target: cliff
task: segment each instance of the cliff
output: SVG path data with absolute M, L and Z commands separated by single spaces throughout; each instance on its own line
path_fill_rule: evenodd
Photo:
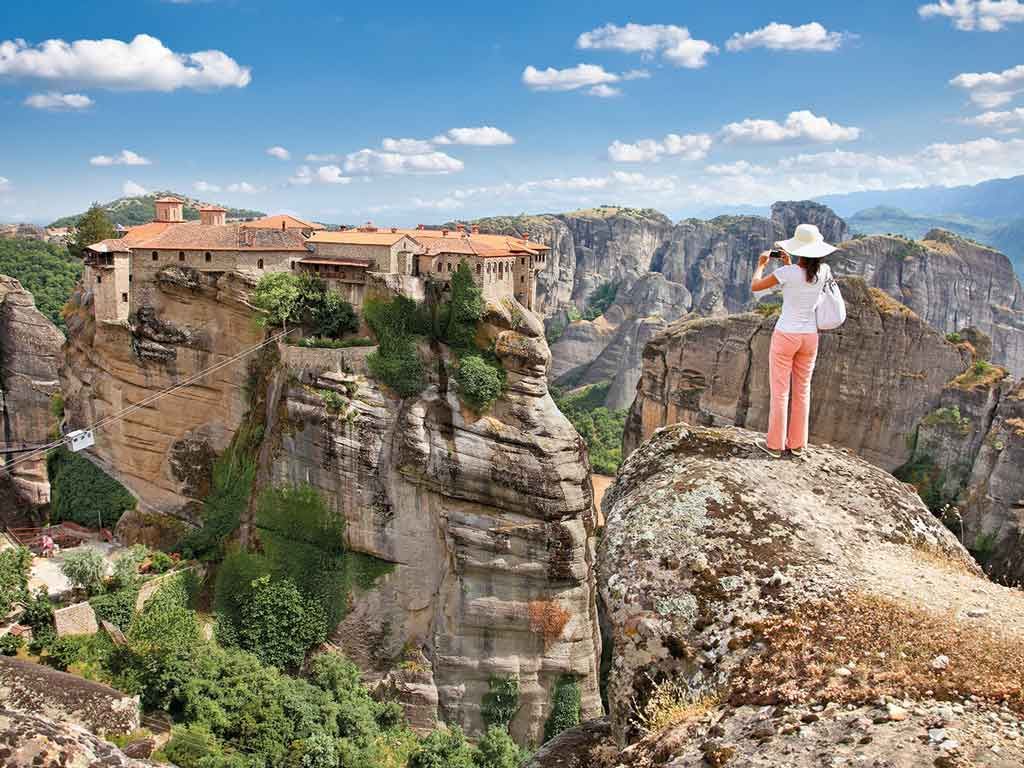
M 54 324 L 36 309 L 32 295 L 15 279 L 0 275 L 0 436 L 3 447 L 14 449 L 48 443 L 57 427 L 52 411 L 51 398 L 61 390 L 57 372 L 61 359 L 61 346 L 65 339 Z M 21 461 L 8 475 L 5 471 L 0 479 L 0 487 L 6 488 L 5 500 L 10 509 L 32 510 L 49 502 L 50 495 L 45 456 L 37 460 Z M 16 460 L 20 453 L 0 454 L 0 466 Z
M 919 421 L 938 406 L 945 384 L 966 369 L 972 358 L 964 346 L 950 342 L 911 311 L 856 277 L 839 279 L 848 310 L 848 321 L 838 330 L 822 334 L 812 387 L 811 441 L 841 445 L 889 471 L 903 465 L 910 456 L 914 431 Z M 679 422 L 711 426 L 734 425 L 765 432 L 770 404 L 768 365 L 771 336 L 777 316 L 769 310 L 714 318 L 682 319 L 658 335 L 645 347 L 641 377 L 624 434 L 624 452 L 628 455 L 662 426 Z
M 98 433 L 94 456 L 140 497 L 142 511 L 123 518 L 117 529 L 127 538 L 154 541 L 198 520 L 200 502 L 211 487 L 211 466 L 243 422 L 261 436 L 256 484 L 310 483 L 345 522 L 348 549 L 383 560 L 383 577 L 354 585 L 346 618 L 333 632 L 330 640 L 360 665 L 368 678 L 403 700 L 414 726 L 425 729 L 440 721 L 461 725 L 472 734 L 483 730 L 479 707 L 493 675 L 519 676 L 520 706 L 511 730 L 522 743 L 541 740 L 555 682 L 565 674 L 576 680 L 587 716 L 600 713 L 596 666 L 600 651 L 593 570 L 594 508 L 585 445 L 548 395 L 545 373 L 551 360 L 540 322 L 514 303 L 490 306 L 479 331 L 486 347 L 492 342 L 508 378 L 503 395 L 482 416 L 465 408 L 449 385 L 451 355 L 444 345 L 421 346 L 431 384 L 421 395 L 401 400 L 366 375 L 365 357 L 373 348 L 317 349 L 273 345 L 186 387 Z M 87 293 L 69 320 L 68 362 L 62 369 L 72 423 L 91 422 L 257 344 L 264 336 L 247 301 L 251 286 L 235 278 L 169 268 L 162 272 L 153 291 L 154 310 L 121 325 L 92 323 Z M 245 520 L 241 536 L 253 535 Z M 391 292 L 383 282 L 374 291 Z
M 63 720 L 51 720 L 35 714 L 0 708 L 0 739 L 5 768 L 36 768 L 40 766 L 65 766 L 72 768 L 103 766 L 110 768 L 151 768 L 159 763 L 127 757 L 120 749 L 78 726 Z
M 554 743 L 532 764 L 538 767 L 573 765 L 568 756 L 574 747 L 597 759 L 581 764 L 689 767 L 783 765 L 795 767 L 853 764 L 893 766 L 1015 766 L 1024 761 L 1024 703 L 1019 682 L 1024 671 L 1024 594 L 987 581 L 967 553 L 910 490 L 884 472 L 840 450 L 817 446 L 806 462 L 771 461 L 753 446 L 754 434 L 742 430 L 678 425 L 659 431 L 627 460 L 603 504 L 607 522 L 597 558 L 603 626 L 611 647 L 607 690 L 612 740 L 601 740 L 601 727 L 566 734 L 564 752 Z

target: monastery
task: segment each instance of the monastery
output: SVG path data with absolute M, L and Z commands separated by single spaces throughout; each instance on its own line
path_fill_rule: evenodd
M 357 308 L 362 306 L 369 274 L 392 274 L 427 280 L 448 281 L 462 259 L 468 263 L 480 288 L 487 298 L 513 297 L 526 308 L 534 310 L 537 273 L 545 267 L 549 247 L 525 238 L 480 233 L 478 228 L 428 229 L 421 225 L 414 229 L 378 228 L 369 223 L 360 227 L 335 231 L 284 214 L 253 221 L 226 223 L 226 210 L 218 206 L 203 206 L 198 221 L 183 220 L 183 201 L 170 196 L 155 200 L 155 221 L 118 232 L 119 236 L 86 247 L 83 281 L 93 292 L 96 320 L 122 323 L 141 307 L 151 305 L 158 272 L 169 266 L 187 267 L 203 272 L 235 272 L 257 280 L 266 273 L 284 271 L 307 271 L 318 275 Z

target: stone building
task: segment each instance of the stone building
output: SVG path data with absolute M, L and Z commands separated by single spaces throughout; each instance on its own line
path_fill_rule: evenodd
M 249 228 L 291 230 L 298 230 L 308 237 L 315 231 L 327 229 L 324 225 L 313 222 L 308 222 L 286 214 L 280 214 L 243 222 L 243 226 Z

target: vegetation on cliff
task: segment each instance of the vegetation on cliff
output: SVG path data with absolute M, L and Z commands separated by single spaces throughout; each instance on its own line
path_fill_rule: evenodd
M 124 486 L 83 456 L 73 453 L 63 446 L 50 453 L 47 459 L 47 467 L 51 490 L 50 516 L 52 521 L 57 522 L 66 520 L 90 527 L 113 527 L 124 511 L 136 508 L 136 499 Z
M 0 239 L 0 273 L 17 279 L 24 289 L 32 293 L 37 309 L 63 330 L 65 326 L 61 311 L 81 276 L 82 266 L 64 247 L 35 240 L 21 239 Z
M 303 326 L 309 328 L 316 337 L 334 339 L 357 330 L 360 323 L 354 307 L 337 292 L 329 289 L 325 281 L 315 275 L 305 273 L 298 275 L 288 272 L 274 272 L 261 277 L 252 296 L 252 304 L 264 313 L 256 320 L 263 325 L 280 326 Z
M 28 595 L 28 583 L 32 557 L 28 549 L 21 547 L 11 547 L 0 552 L 0 614 L 6 616 L 15 602 L 23 602 Z
M 594 384 L 572 392 L 564 392 L 553 388 L 552 393 L 557 406 L 570 421 L 587 444 L 590 461 L 595 472 L 607 475 L 615 475 L 622 460 L 622 441 L 627 414 L 626 410 L 610 410 L 604 406 L 610 384 L 611 383 Z

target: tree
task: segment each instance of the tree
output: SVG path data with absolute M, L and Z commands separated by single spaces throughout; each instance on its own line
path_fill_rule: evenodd
M 105 572 L 105 561 L 101 553 L 93 549 L 87 548 L 81 548 L 65 555 L 60 569 L 63 574 L 74 587 L 84 590 L 89 594 L 96 594 L 102 589 Z
M 263 276 L 258 283 L 251 299 L 253 305 L 265 313 L 256 319 L 261 325 L 280 326 L 290 322 L 294 324 L 298 321 L 302 295 L 299 277 L 287 272 L 275 272 Z
M 503 382 L 501 374 L 497 368 L 491 365 L 480 355 L 464 355 L 459 361 L 455 374 L 463 400 L 478 411 L 483 411 L 500 395 L 503 387 Z
M 417 748 L 409 757 L 407 768 L 474 768 L 474 750 L 466 740 L 462 730 L 457 726 L 433 731 L 422 740 Z
M 506 730 L 500 727 L 490 727 L 477 745 L 477 752 L 474 758 L 476 768 L 517 768 L 525 762 L 529 754 L 516 744 Z
M 8 613 L 15 602 L 25 602 L 28 598 L 28 583 L 32 557 L 28 549 L 21 547 L 14 547 L 0 552 L 0 615 L 4 616 Z
M 69 250 L 72 255 L 81 258 L 86 247 L 115 236 L 116 231 L 107 214 L 99 203 L 94 203 L 89 209 L 78 221 L 74 239 L 69 245 Z
M 317 335 L 322 337 L 337 338 L 347 333 L 355 332 L 359 326 L 358 316 L 352 304 L 342 298 L 341 294 L 335 291 L 326 291 L 318 301 L 310 306 L 309 311 L 311 322 Z
M 252 582 L 247 596 L 242 603 L 237 628 L 239 647 L 251 652 L 264 663 L 283 669 L 295 669 L 302 663 L 308 649 L 326 639 L 327 627 L 324 613 L 317 602 L 304 598 L 290 579 L 271 580 L 270 576 L 263 576 Z
M 480 288 L 476 285 L 471 268 L 466 261 L 462 260 L 452 277 L 450 283 L 451 295 L 445 332 L 445 337 L 449 345 L 458 350 L 466 350 L 473 349 L 477 325 L 484 314 L 485 304 Z
M 563 675 L 557 680 L 552 697 L 552 709 L 546 722 L 544 736 L 546 741 L 550 740 L 565 730 L 579 725 L 581 710 L 581 694 L 577 680 L 572 675 Z

